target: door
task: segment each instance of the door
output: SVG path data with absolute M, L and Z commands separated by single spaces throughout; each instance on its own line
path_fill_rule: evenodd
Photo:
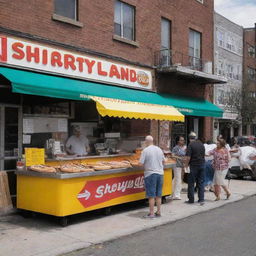
M 22 116 L 21 106 L 11 105 L 0 105 L 0 171 L 7 171 L 9 182 L 11 194 L 14 195 L 16 194 L 16 182 L 15 178 L 16 162 L 22 153 L 22 140 L 21 142 L 22 128 L 21 124 Z

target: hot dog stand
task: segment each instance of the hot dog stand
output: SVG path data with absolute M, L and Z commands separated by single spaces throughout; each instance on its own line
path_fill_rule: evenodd
M 144 199 L 145 197 L 143 167 L 136 166 L 127 168 L 113 169 L 90 172 L 68 173 L 50 173 L 27 171 L 17 171 L 17 192 L 18 196 L 17 207 L 21 209 L 48 214 L 60 217 L 61 225 L 67 225 L 67 216 L 70 215 L 94 210 L 102 208 L 109 210 L 109 207 L 116 205 Z M 171 194 L 172 168 L 175 164 L 165 164 L 163 192 L 163 197 Z M 100 158 L 100 160 L 113 160 L 117 161 L 129 157 L 126 155 L 121 156 L 110 156 L 107 158 Z M 74 160 L 80 163 L 92 163 L 99 160 L 99 158 L 89 159 Z M 48 162 L 47 165 L 55 165 L 57 162 Z
M 159 137 L 159 121 L 167 122 L 165 126 L 169 127 L 169 122 L 175 121 L 184 122 L 184 117 L 173 105 L 173 99 L 165 95 L 158 94 L 154 90 L 154 69 L 150 67 L 143 67 L 124 63 L 119 60 L 111 60 L 77 52 L 59 49 L 13 37 L 0 36 L 1 46 L 5 55 L 0 56 L 0 71 L 2 83 L 6 83 L 6 98 L 15 95 L 14 103 L 19 107 L 17 129 L 18 147 L 15 151 L 17 155 L 14 160 L 21 159 L 26 148 L 43 148 L 45 152 L 45 159 L 43 164 L 48 171 L 36 171 L 28 165 L 26 170 L 17 170 L 17 208 L 32 211 L 63 217 L 73 214 L 138 200 L 146 197 L 143 187 L 143 168 L 131 163 L 139 158 L 138 154 L 134 154 L 134 150 L 141 147 L 145 136 L 151 133 L 157 141 L 161 141 Z M 81 125 L 90 141 L 91 153 L 87 156 L 68 156 L 65 152 L 65 143 L 70 134 L 72 123 Z M 164 186 L 163 196 L 171 194 L 171 168 L 173 163 L 165 165 Z M 70 163 L 78 171 L 70 173 L 64 173 Z M 168 136 L 168 128 L 163 143 L 167 148 Z M 108 162 L 112 162 L 112 166 L 104 169 Z M 115 162 L 123 162 L 121 167 Z

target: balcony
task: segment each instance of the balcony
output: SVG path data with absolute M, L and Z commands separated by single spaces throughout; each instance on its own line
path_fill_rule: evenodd
M 190 79 L 198 82 L 202 84 L 207 84 L 211 83 L 218 84 L 226 83 L 227 79 L 221 76 L 216 75 L 212 74 L 212 62 L 203 60 L 192 56 L 186 55 L 182 53 L 173 51 L 168 49 L 164 49 L 159 51 L 155 53 L 155 64 L 158 73 L 162 73 L 179 76 L 179 78 Z

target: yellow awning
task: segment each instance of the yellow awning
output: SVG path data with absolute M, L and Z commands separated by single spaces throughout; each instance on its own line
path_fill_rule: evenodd
M 97 110 L 101 116 L 120 117 L 127 118 L 144 119 L 168 121 L 177 121 L 184 122 L 184 117 L 178 110 L 171 106 L 162 105 L 154 104 L 150 104 L 139 102 L 134 102 L 108 98 L 95 97 L 91 97 L 96 103 Z

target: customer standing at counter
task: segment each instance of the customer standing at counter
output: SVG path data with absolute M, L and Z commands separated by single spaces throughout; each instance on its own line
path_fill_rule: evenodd
M 87 138 L 83 135 L 81 133 L 80 127 L 78 126 L 72 126 L 73 134 L 67 141 L 66 146 L 66 150 L 68 154 L 72 155 L 76 155 L 80 156 L 87 155 L 90 150 L 89 146 L 89 142 Z
M 161 217 L 161 204 L 162 192 L 163 182 L 164 168 L 163 170 L 165 160 L 164 155 L 161 149 L 153 144 L 153 136 L 146 136 L 145 142 L 147 147 L 143 150 L 140 158 L 140 162 L 144 167 L 145 186 L 146 194 L 148 198 L 149 202 L 149 214 L 144 217 L 149 218 Z M 156 202 L 157 210 L 154 214 L 154 206 Z

